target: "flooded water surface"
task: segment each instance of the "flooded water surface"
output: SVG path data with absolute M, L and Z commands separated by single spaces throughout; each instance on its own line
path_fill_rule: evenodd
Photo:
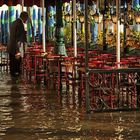
M 12 80 L 9 76 L 1 74 L 0 83 L 0 140 L 140 140 L 140 112 L 136 111 L 118 112 L 103 112 L 97 113 L 93 112 L 89 114 L 86 113 L 84 105 L 79 100 L 77 94 L 72 92 L 68 93 L 63 92 L 61 96 L 54 90 L 48 90 L 43 87 L 35 87 L 30 84 L 26 84 L 20 79 Z

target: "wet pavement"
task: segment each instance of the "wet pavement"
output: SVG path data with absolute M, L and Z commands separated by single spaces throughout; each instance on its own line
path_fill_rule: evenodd
M 0 76 L 0 136 L 0 140 L 140 140 L 140 112 L 136 111 L 118 112 L 103 112 L 97 113 L 93 112 L 88 115 L 85 111 L 84 104 L 79 99 L 77 93 L 69 92 L 63 92 L 61 96 L 58 93 L 58 92 L 52 89 L 48 90 L 42 86 L 33 86 L 32 84 L 28 84 L 23 81 L 23 79 L 12 79 L 6 73 L 1 73 Z

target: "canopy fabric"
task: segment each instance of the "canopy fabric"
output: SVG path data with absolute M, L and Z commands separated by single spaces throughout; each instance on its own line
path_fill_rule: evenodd
M 9 6 L 14 6 L 18 4 L 22 4 L 22 0 L 0 0 L 0 5 L 1 7 L 4 3 L 5 4 Z M 24 0 L 24 5 L 27 6 L 33 6 L 34 5 L 41 6 L 41 0 Z M 56 0 L 46 0 L 45 2 L 46 4 L 44 5 L 55 5 L 56 4 Z M 76 0 L 77 2 L 84 3 L 84 0 Z M 92 4 L 92 1 L 97 1 L 95 0 L 88 0 L 89 4 Z M 70 0 L 61 0 L 64 2 L 70 2 Z
M 22 0 L 0 0 L 0 5 L 1 7 L 4 3 L 5 4 L 9 6 L 14 6 L 18 4 L 22 4 Z M 24 0 L 24 5 L 26 6 L 30 6 L 35 5 L 40 6 L 40 0 Z

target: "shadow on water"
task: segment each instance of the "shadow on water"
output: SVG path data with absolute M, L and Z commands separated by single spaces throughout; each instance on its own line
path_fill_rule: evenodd
M 85 113 L 83 101 L 80 99 L 77 92 L 66 92 L 64 91 L 58 94 L 58 91 L 54 90 L 55 89 L 48 90 L 44 87 L 34 86 L 29 85 L 25 83 L 19 78 L 11 79 L 8 77 L 1 80 L 0 91 L 0 140 L 54 140 L 140 140 L 140 112 L 130 111 L 132 112 L 103 112 L 87 114 Z

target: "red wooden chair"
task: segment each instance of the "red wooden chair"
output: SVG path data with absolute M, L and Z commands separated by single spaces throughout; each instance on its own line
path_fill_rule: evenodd
M 32 48 L 28 48 L 28 50 L 27 50 L 23 59 L 23 74 L 26 76 L 27 80 L 31 80 L 32 82 L 32 76 L 33 78 L 33 82 L 35 83 L 37 82 L 37 78 L 41 77 L 45 78 L 47 76 L 46 61 L 44 57 L 44 55 L 45 55 L 41 49 L 34 48 L 30 49 Z
M 48 54 L 46 57 L 47 62 L 48 74 L 49 79 L 50 83 L 51 85 L 51 83 L 53 84 L 53 88 L 56 88 L 57 85 L 57 89 L 60 90 L 61 90 L 62 85 L 61 80 L 62 76 L 61 78 L 61 63 L 63 59 L 63 55 L 55 54 Z

